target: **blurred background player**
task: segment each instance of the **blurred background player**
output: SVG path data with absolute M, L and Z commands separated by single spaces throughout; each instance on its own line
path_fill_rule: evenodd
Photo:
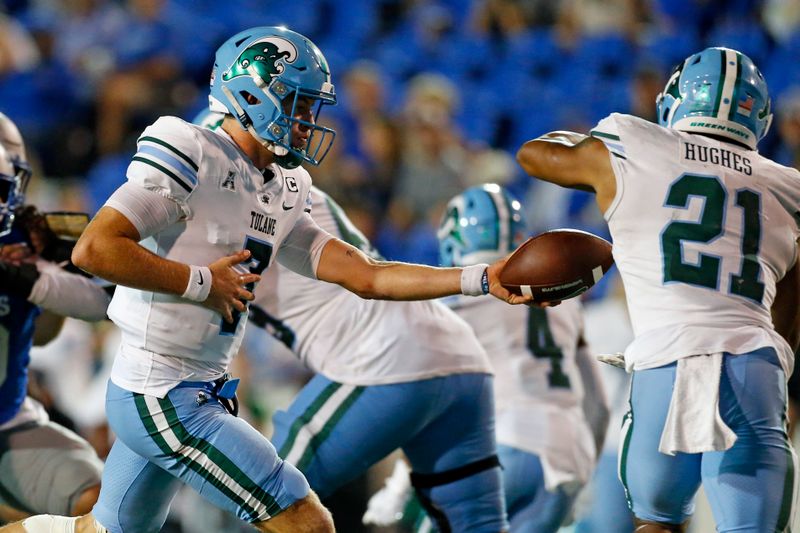
M 489 356 L 495 373 L 496 432 L 511 532 L 556 532 L 569 515 L 577 493 L 590 478 L 603 445 L 609 417 L 606 395 L 599 374 L 599 368 L 583 337 L 584 319 L 580 299 L 567 300 L 555 307 L 502 308 L 489 299 L 469 299 L 455 297 L 448 299 L 449 306 L 472 327 Z M 450 200 L 439 231 L 441 265 L 446 266 L 466 266 L 503 257 L 520 245 L 528 235 L 520 203 L 499 185 L 488 184 L 471 188 Z
M 494 436 L 493 393 L 491 370 L 486 354 L 467 324 L 439 302 L 395 302 L 365 300 L 333 284 L 321 284 L 280 266 L 267 272 L 255 292 L 250 319 L 269 330 L 288 347 L 317 375 L 303 388 L 288 409 L 275 413 L 273 441 L 280 455 L 303 471 L 312 488 L 324 498 L 400 447 L 411 462 L 416 491 L 442 531 L 502 531 L 507 527 Z M 322 228 L 380 261 L 377 251 L 328 195 L 312 186 L 312 218 Z
M 790 527 L 796 493 L 796 458 L 786 432 L 786 382 L 793 366 L 793 350 L 797 347 L 800 271 L 797 264 L 798 208 L 800 201 L 800 174 L 759 155 L 755 148 L 767 132 L 773 114 L 764 77 L 747 56 L 729 48 L 709 48 L 688 57 L 673 72 L 657 102 L 658 125 L 627 115 L 613 114 L 601 121 L 590 136 L 558 131 L 525 143 L 516 156 L 528 174 L 563 186 L 592 190 L 609 226 L 614 243 L 614 257 L 623 277 L 635 338 L 624 353 L 628 370 L 633 372 L 629 412 L 624 423 L 619 472 L 640 532 L 684 531 L 694 508 L 694 495 L 702 481 L 719 531 L 783 531 Z
M 68 244 L 56 238 L 45 219 L 33 206 L 25 205 L 25 192 L 31 175 L 22 138 L 15 124 L 0 112 L 0 524 L 38 513 L 82 514 L 90 510 L 98 495 L 102 463 L 88 442 L 71 431 L 51 421 L 41 404 L 27 395 L 28 371 L 31 345 L 44 345 L 58 334 L 64 315 L 90 320 L 103 320 L 110 297 L 102 288 L 84 276 L 66 271 L 52 260 L 62 259 Z
M 469 324 L 488 354 L 495 374 L 494 394 L 498 448 L 511 532 L 556 532 L 570 514 L 578 492 L 591 477 L 607 430 L 609 412 L 598 366 L 583 339 L 584 324 L 582 306 L 578 299 L 569 300 L 556 307 L 544 308 L 531 307 L 502 309 L 489 300 L 452 297 L 444 301 Z M 503 188 L 495 184 L 486 184 L 468 189 L 450 200 L 439 230 L 441 264 L 447 266 L 465 266 L 506 256 L 509 250 L 514 250 L 528 235 L 520 203 Z M 386 487 L 401 505 L 371 500 L 372 515 L 367 521 L 386 524 L 395 520 L 404 500 L 402 491 Z M 417 531 L 429 531 L 429 527 L 422 522 Z M 402 485 L 402 480 L 394 479 L 388 483 Z M 401 469 L 391 477 L 406 475 Z

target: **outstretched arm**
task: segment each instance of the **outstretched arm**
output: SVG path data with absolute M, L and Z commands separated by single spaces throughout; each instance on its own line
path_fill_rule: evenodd
M 616 193 L 616 182 L 610 159 L 610 154 L 603 142 L 588 136 L 572 132 L 556 131 L 526 142 L 517 152 L 516 157 L 519 164 L 531 176 L 565 187 L 596 192 L 597 202 L 603 212 L 609 207 Z
M 462 293 L 462 289 L 468 289 L 474 285 L 474 273 L 478 274 L 478 284 L 481 272 L 475 270 L 466 272 L 461 268 L 440 268 L 406 263 L 379 261 L 370 258 L 358 249 L 338 239 L 331 239 L 322 251 L 316 274 L 318 279 L 338 284 L 363 298 L 393 300 L 417 300 L 430 299 Z M 513 295 L 500 285 L 498 275 L 506 259 L 502 259 L 487 268 L 489 291 L 494 296 L 512 304 L 528 303 L 531 298 Z

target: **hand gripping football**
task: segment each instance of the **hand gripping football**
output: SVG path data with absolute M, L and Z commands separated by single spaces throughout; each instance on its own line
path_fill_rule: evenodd
M 499 275 L 499 279 L 503 287 L 517 295 L 532 295 L 536 302 L 554 302 L 576 297 L 583 293 L 600 280 L 613 264 L 612 245 L 606 240 L 587 232 L 569 229 L 560 229 L 546 232 L 530 238 L 517 248 L 509 258 Z

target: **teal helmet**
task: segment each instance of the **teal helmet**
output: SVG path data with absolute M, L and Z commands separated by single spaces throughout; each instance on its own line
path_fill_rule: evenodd
M 527 229 L 520 203 L 504 188 L 496 184 L 486 184 L 469 188 L 449 201 L 437 233 L 439 241 L 439 257 L 441 266 L 466 266 L 479 263 L 491 263 L 507 255 L 519 246 L 527 236 Z
M 276 154 L 276 163 L 287 168 L 295 168 L 303 162 L 318 165 L 328 152 L 335 136 L 334 130 L 315 124 L 322 106 L 336 104 L 336 96 L 328 64 L 321 52 L 310 40 L 297 33 L 282 27 L 256 27 L 237 33 L 217 49 L 210 85 L 209 108 L 212 112 L 227 113 L 235 116 L 243 127 L 265 146 Z M 295 118 L 298 101 L 308 97 L 313 103 L 314 121 L 307 121 Z M 303 148 L 292 146 L 292 126 L 298 123 L 311 132 Z
M 736 141 L 754 150 L 758 143 L 766 134 L 772 121 L 771 103 L 766 82 L 761 72 L 747 56 L 735 50 L 713 47 L 689 56 L 684 62 L 675 68 L 664 89 L 656 99 L 658 119 L 660 125 L 682 131 L 715 135 Z

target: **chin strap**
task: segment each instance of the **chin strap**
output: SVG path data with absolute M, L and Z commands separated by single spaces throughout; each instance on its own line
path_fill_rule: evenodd
M 296 168 L 301 165 L 303 161 L 303 157 L 293 151 L 289 151 L 286 155 L 282 156 L 275 156 L 275 162 L 283 168 L 290 170 Z

